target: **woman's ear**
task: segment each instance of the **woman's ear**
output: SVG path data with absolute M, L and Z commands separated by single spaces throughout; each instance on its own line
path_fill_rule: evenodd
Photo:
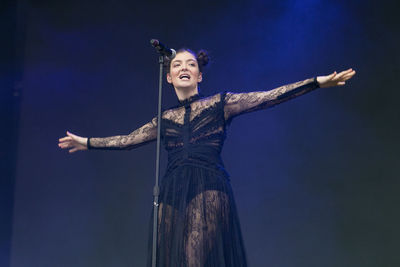
M 199 72 L 198 81 L 199 84 L 202 80 L 202 72 Z
M 172 79 L 170 73 L 167 73 L 167 82 L 171 84 L 172 83 Z

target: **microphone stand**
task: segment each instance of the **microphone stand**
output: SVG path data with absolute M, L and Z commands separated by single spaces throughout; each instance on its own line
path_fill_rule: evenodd
M 156 267 L 157 263 L 157 258 L 158 224 L 158 219 L 159 199 L 159 195 L 160 191 L 159 186 L 160 162 L 160 156 L 161 122 L 161 116 L 162 110 L 161 112 L 162 98 L 162 85 L 163 69 L 164 57 L 160 52 L 159 59 L 159 66 L 160 70 L 159 77 L 159 90 L 158 103 L 157 136 L 156 159 L 156 173 L 155 184 L 153 190 L 153 198 L 154 196 L 153 205 L 153 225 L 152 248 L 152 267 Z

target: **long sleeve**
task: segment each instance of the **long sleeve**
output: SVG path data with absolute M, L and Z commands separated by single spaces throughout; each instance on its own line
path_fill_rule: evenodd
M 157 117 L 154 117 L 151 121 L 127 135 L 122 135 L 100 138 L 88 138 L 88 149 L 114 150 L 129 150 L 141 146 L 157 139 Z
M 229 124 L 233 117 L 246 113 L 262 109 L 265 109 L 299 96 L 316 89 L 319 85 L 315 78 L 310 78 L 305 80 L 289 84 L 267 91 L 259 91 L 244 93 L 238 93 L 226 92 L 225 96 L 224 115 L 225 119 Z

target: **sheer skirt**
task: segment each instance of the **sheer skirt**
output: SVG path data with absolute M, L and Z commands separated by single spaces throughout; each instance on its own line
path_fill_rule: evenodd
M 229 180 L 224 172 L 208 170 L 203 168 L 184 164 L 162 179 L 161 186 L 158 226 L 157 266 L 191 266 L 246 266 L 246 258 L 237 213 Z M 149 238 L 149 249 L 148 266 L 151 266 L 151 238 Z M 149 234 L 152 235 L 152 227 Z

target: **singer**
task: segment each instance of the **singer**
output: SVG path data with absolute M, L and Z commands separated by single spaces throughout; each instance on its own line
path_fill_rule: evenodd
M 352 68 L 338 73 L 334 72 L 330 75 L 314 77 L 279 87 L 273 90 L 236 93 L 224 91 L 207 96 L 200 94 L 199 85 L 203 78 L 203 69 L 210 60 L 205 50 L 195 53 L 188 49 L 181 49 L 176 52 L 176 57 L 165 61 L 167 82 L 173 85 L 179 104 L 163 111 L 162 116 L 161 133 L 162 141 L 168 153 L 168 165 L 160 184 L 160 192 L 157 251 L 158 255 L 157 266 L 163 267 L 188 266 L 239 267 L 248 266 L 237 213 L 228 175 L 220 155 L 228 127 L 234 118 L 242 114 L 268 108 L 320 88 L 341 86 L 356 74 Z M 98 138 L 86 138 L 67 132 L 67 136 L 59 139 L 59 148 L 68 149 L 70 153 L 80 150 L 95 149 L 131 149 L 155 140 L 157 135 L 157 116 L 143 126 L 126 135 Z M 151 265 L 151 245 L 149 245 L 148 265 Z

